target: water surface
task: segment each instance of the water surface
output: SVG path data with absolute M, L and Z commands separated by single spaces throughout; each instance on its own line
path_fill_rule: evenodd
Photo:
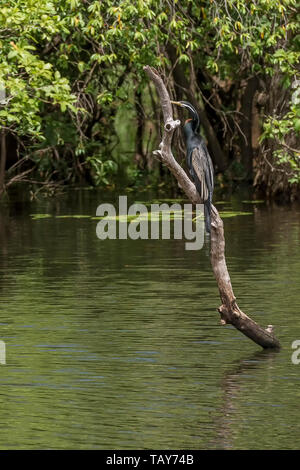
M 0 207 L 0 338 L 6 345 L 6 365 L 0 365 L 0 449 L 295 449 L 300 447 L 300 365 L 291 364 L 292 342 L 300 337 L 300 260 L 299 256 L 300 208 L 248 204 L 234 201 L 227 208 L 251 211 L 252 215 L 224 219 L 228 268 L 240 308 L 263 326 L 273 324 L 283 347 L 280 352 L 265 352 L 231 326 L 221 327 L 216 309 L 220 303 L 217 287 L 211 271 L 208 244 L 200 251 L 185 251 L 185 240 L 99 240 L 96 236 L 96 221 L 89 218 L 55 218 L 59 215 L 95 215 L 98 204 L 115 197 L 87 191 L 74 191 L 54 199 L 31 202 L 12 201 Z M 33 221 L 31 214 L 49 213 L 52 217 Z

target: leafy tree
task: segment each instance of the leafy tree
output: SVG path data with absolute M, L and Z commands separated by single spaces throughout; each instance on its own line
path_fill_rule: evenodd
M 82 179 L 97 184 L 111 184 L 121 171 L 134 176 L 136 166 L 153 174 L 159 170 L 160 177 L 166 177 L 151 158 L 152 144 L 160 125 L 155 96 L 144 75 L 144 64 L 155 66 L 166 75 L 173 98 L 187 98 L 198 107 L 205 136 L 217 170 L 231 179 L 254 179 L 256 184 L 273 192 L 290 190 L 300 182 L 299 155 L 296 146 L 300 125 L 298 90 L 292 87 L 299 86 L 297 65 L 299 60 L 299 16 L 295 0 L 263 0 L 251 2 L 244 0 L 165 1 L 147 0 L 113 2 L 109 0 L 6 0 L 0 13 L 0 85 L 7 96 L 0 106 L 0 124 L 5 135 L 12 134 L 22 143 L 22 154 L 26 156 L 25 164 L 32 168 L 42 181 L 54 179 L 70 182 Z M 121 151 L 119 141 L 127 133 L 130 120 L 130 138 L 136 142 L 128 155 Z M 5 152 L 2 148 L 2 169 Z M 269 179 L 271 167 L 273 178 Z M 178 140 L 178 149 L 183 144 Z

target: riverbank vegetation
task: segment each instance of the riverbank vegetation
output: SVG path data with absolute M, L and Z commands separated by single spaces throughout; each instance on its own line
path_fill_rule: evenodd
M 0 190 L 2 194 L 15 184 L 22 181 L 37 188 L 46 188 L 51 194 L 58 186 L 79 184 L 113 188 L 121 181 L 129 187 L 167 185 L 174 192 L 179 190 L 167 171 L 153 157 L 152 152 L 160 138 L 162 118 L 156 95 L 143 70 L 144 65 L 155 66 L 165 79 L 173 100 L 186 99 L 197 107 L 201 120 L 201 130 L 206 139 L 215 167 L 219 187 L 234 187 L 245 183 L 254 187 L 256 193 L 269 197 L 280 197 L 288 200 L 298 198 L 300 178 L 299 147 L 300 122 L 299 31 L 299 11 L 295 0 L 262 0 L 251 2 L 244 0 L 165 1 L 147 0 L 113 2 L 109 0 L 8 0 L 3 3 L 0 14 L 0 121 L 1 131 Z M 174 138 L 174 153 L 184 166 L 184 144 L 179 130 Z

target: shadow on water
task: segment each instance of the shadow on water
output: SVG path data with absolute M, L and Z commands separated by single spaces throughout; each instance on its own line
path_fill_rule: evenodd
M 239 360 L 233 368 L 224 374 L 224 376 L 221 380 L 221 385 L 223 393 L 222 405 L 217 413 L 216 426 L 218 438 L 211 446 L 223 449 L 235 449 L 235 444 L 237 431 L 235 425 L 235 421 L 234 416 L 239 414 L 238 410 L 244 399 L 242 394 L 245 377 L 250 377 L 254 375 L 258 369 L 264 368 L 265 373 L 269 373 L 280 350 L 263 350 L 258 351 L 246 358 Z M 259 442 L 256 447 L 259 448 Z

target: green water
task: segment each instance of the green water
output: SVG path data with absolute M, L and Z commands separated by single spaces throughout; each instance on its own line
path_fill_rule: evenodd
M 99 240 L 96 236 L 97 221 L 90 218 L 57 218 L 53 216 L 74 214 L 95 216 L 97 207 L 104 199 L 100 192 L 75 191 L 50 201 L 26 202 L 19 200 L 0 206 L 0 340 L 6 344 L 6 365 L 0 363 L 0 449 L 295 449 L 300 447 L 300 365 L 291 364 L 292 342 L 300 338 L 300 263 L 299 250 L 300 228 L 300 206 L 282 207 L 241 203 L 228 204 L 228 210 L 249 211 L 253 215 L 224 218 L 227 261 L 235 293 L 242 310 L 263 326 L 273 324 L 283 347 L 280 352 L 265 352 L 231 326 L 221 327 L 216 309 L 220 303 L 218 292 L 210 267 L 208 245 L 199 251 L 185 251 L 185 240 Z M 47 213 L 53 217 L 34 220 L 30 214 Z M 227 210 L 223 203 L 219 210 Z

